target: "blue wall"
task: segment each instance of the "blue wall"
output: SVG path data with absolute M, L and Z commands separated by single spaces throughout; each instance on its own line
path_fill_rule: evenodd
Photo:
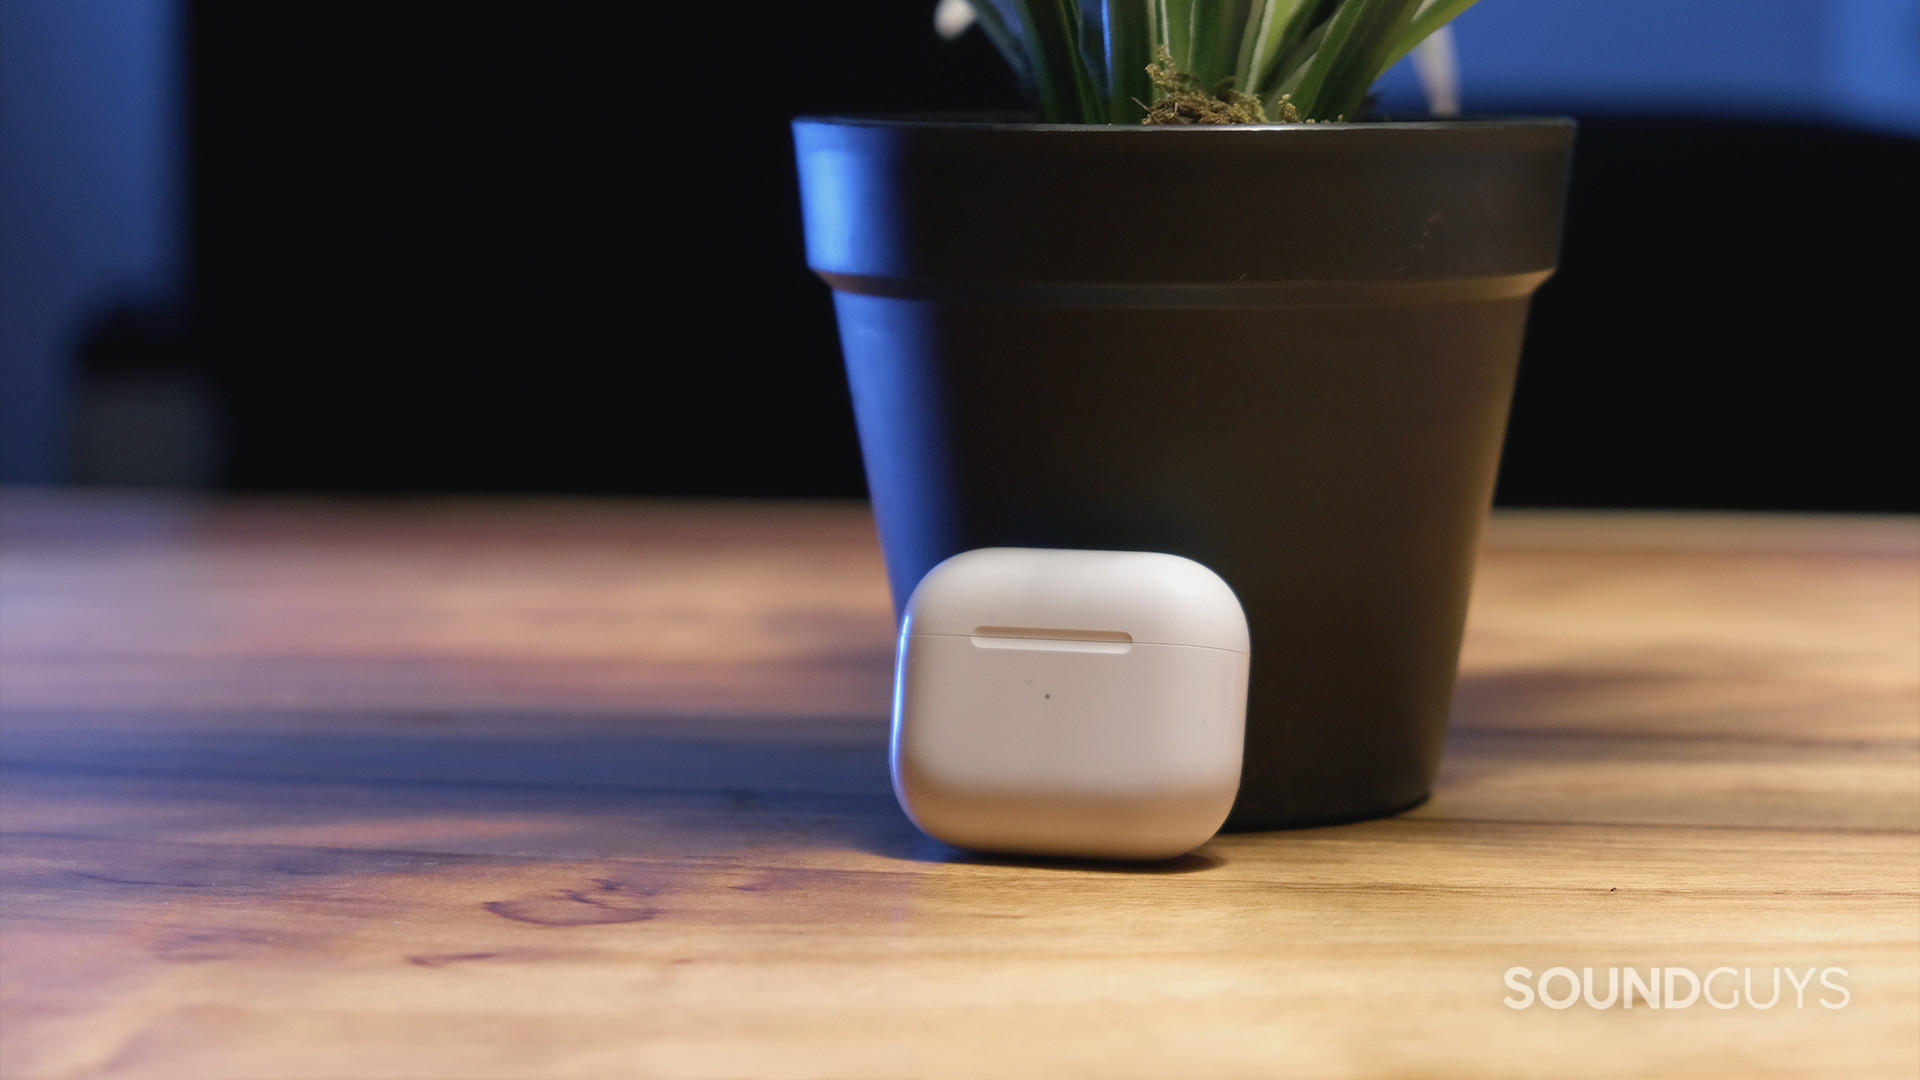
M 1516 109 L 1595 113 L 1756 117 L 1815 121 L 1920 136 L 1920 0 L 1482 0 L 1455 22 L 1465 111 Z M 1415 112 L 1420 93 L 1410 70 L 1395 70 L 1381 87 L 1384 106 Z
M 180 70 L 175 0 L 0 0 L 0 483 L 55 483 L 66 476 L 67 421 L 71 396 L 71 355 L 78 334 L 91 316 L 115 299 L 164 296 L 176 287 L 182 262 Z

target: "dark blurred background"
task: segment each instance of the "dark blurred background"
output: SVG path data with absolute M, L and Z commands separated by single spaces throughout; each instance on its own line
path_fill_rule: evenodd
M 932 0 L 861 0 L 825 5 L 665 5 L 129 0 L 2 0 L 0 26 L 0 481 L 287 491 L 596 493 L 859 496 L 864 490 L 827 290 L 803 268 L 788 122 L 796 113 L 1018 108 L 1014 82 L 977 30 L 948 43 L 932 32 Z M 1456 23 L 1468 113 L 1571 113 L 1581 120 L 1562 267 L 1536 299 L 1497 499 L 1507 505 L 1914 511 L 1911 300 L 1920 170 L 1920 0 L 1486 0 Z M 1396 70 L 1380 86 L 1383 112 L 1420 111 L 1413 75 Z

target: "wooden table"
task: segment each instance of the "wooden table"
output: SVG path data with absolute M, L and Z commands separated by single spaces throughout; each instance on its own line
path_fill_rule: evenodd
M 1446 763 L 1431 803 L 1391 820 L 1305 831 L 1223 836 L 1176 864 L 1139 870 L 975 858 L 921 838 L 895 808 L 884 769 L 891 617 L 868 515 L 855 505 L 487 502 L 191 502 L 16 492 L 5 501 L 0 613 L 1 1073 L 4 1077 L 902 1077 L 1889 1076 L 1920 1074 L 1920 526 L 1914 520 L 1550 513 L 1498 514 L 1485 547 Z M 1735 1008 L 1508 1007 L 1507 971 L 1607 968 L 1752 969 L 1762 999 L 1777 969 L 1841 969 L 1845 998 L 1817 982 L 1762 1011 L 1735 992 Z

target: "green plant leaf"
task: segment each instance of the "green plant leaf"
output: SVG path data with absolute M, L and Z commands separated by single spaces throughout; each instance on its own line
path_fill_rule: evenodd
M 1156 35 L 1154 45 L 1165 45 L 1174 59 L 1174 64 L 1182 70 L 1187 70 L 1191 62 L 1190 47 L 1193 0 L 1155 0 L 1156 16 Z M 1150 48 L 1147 60 L 1151 63 L 1152 53 Z
M 1007 8 L 1017 19 L 1045 121 L 1057 123 L 1095 122 L 1101 111 L 1095 106 L 1096 90 L 1078 50 L 1079 26 L 1078 5 L 1072 0 L 1008 0 Z
M 1261 76 L 1274 62 L 1290 17 L 1303 0 L 1262 0 L 1253 6 L 1242 37 L 1240 54 L 1236 68 L 1236 85 L 1248 92 L 1257 93 Z
M 1328 22 L 1324 21 L 1312 27 L 1304 37 L 1297 41 L 1275 69 L 1276 77 L 1268 94 L 1272 100 L 1267 102 L 1269 107 L 1283 95 L 1289 95 L 1296 91 L 1306 71 L 1306 66 L 1316 53 L 1328 28 Z
M 1478 0 L 1427 0 L 1405 29 L 1399 34 L 1379 73 L 1383 74 L 1435 31 L 1448 23 L 1474 4 Z
M 1235 77 L 1244 34 L 1251 8 L 1251 0 L 1192 0 L 1189 62 L 1183 69 L 1198 80 L 1201 86 L 1211 92 L 1221 80 Z
M 1154 46 L 1156 5 L 1153 0 L 1086 0 L 1081 10 L 1081 50 L 1099 96 L 1103 114 L 1089 119 L 1107 123 L 1137 123 L 1144 117 L 1154 91 L 1145 70 Z
M 1250 91 L 1268 99 L 1277 98 L 1282 91 L 1292 89 L 1305 62 L 1311 58 L 1333 16 L 1338 12 L 1342 0 L 1299 0 L 1281 25 L 1276 39 L 1266 54 L 1268 58 L 1264 69 L 1253 71 Z
M 1088 81 L 1103 96 L 1111 80 L 1111 69 L 1108 62 L 1107 37 L 1100 0 L 1089 0 L 1076 6 L 1076 22 L 1077 56 L 1080 64 L 1087 74 Z
M 1291 93 L 1293 107 L 1307 120 L 1330 120 L 1354 115 L 1377 77 L 1432 32 L 1472 5 L 1476 0 L 971 0 L 982 28 L 1038 102 L 1045 120 L 1058 123 L 1129 123 L 1139 121 L 1158 92 L 1145 72 L 1160 46 L 1167 48 L 1173 63 L 1202 92 L 1222 93 L 1225 79 L 1278 115 L 1278 98 Z
M 1409 25 L 1421 0 L 1347 0 L 1329 22 L 1319 47 L 1313 54 L 1293 94 L 1293 103 L 1308 120 L 1331 120 L 1355 114 L 1403 30 Z

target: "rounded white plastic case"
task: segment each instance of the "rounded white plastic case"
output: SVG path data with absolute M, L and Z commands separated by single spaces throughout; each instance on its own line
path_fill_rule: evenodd
M 1237 791 L 1242 756 L 1249 649 L 1246 619 L 1232 590 L 1214 572 L 1192 560 L 1161 553 L 990 548 L 957 554 L 929 572 L 911 595 L 901 629 L 896 671 L 891 764 L 895 792 L 904 810 L 923 831 L 950 844 L 984 851 L 1122 859 L 1162 859 L 1182 854 L 1205 842 L 1223 824 Z

